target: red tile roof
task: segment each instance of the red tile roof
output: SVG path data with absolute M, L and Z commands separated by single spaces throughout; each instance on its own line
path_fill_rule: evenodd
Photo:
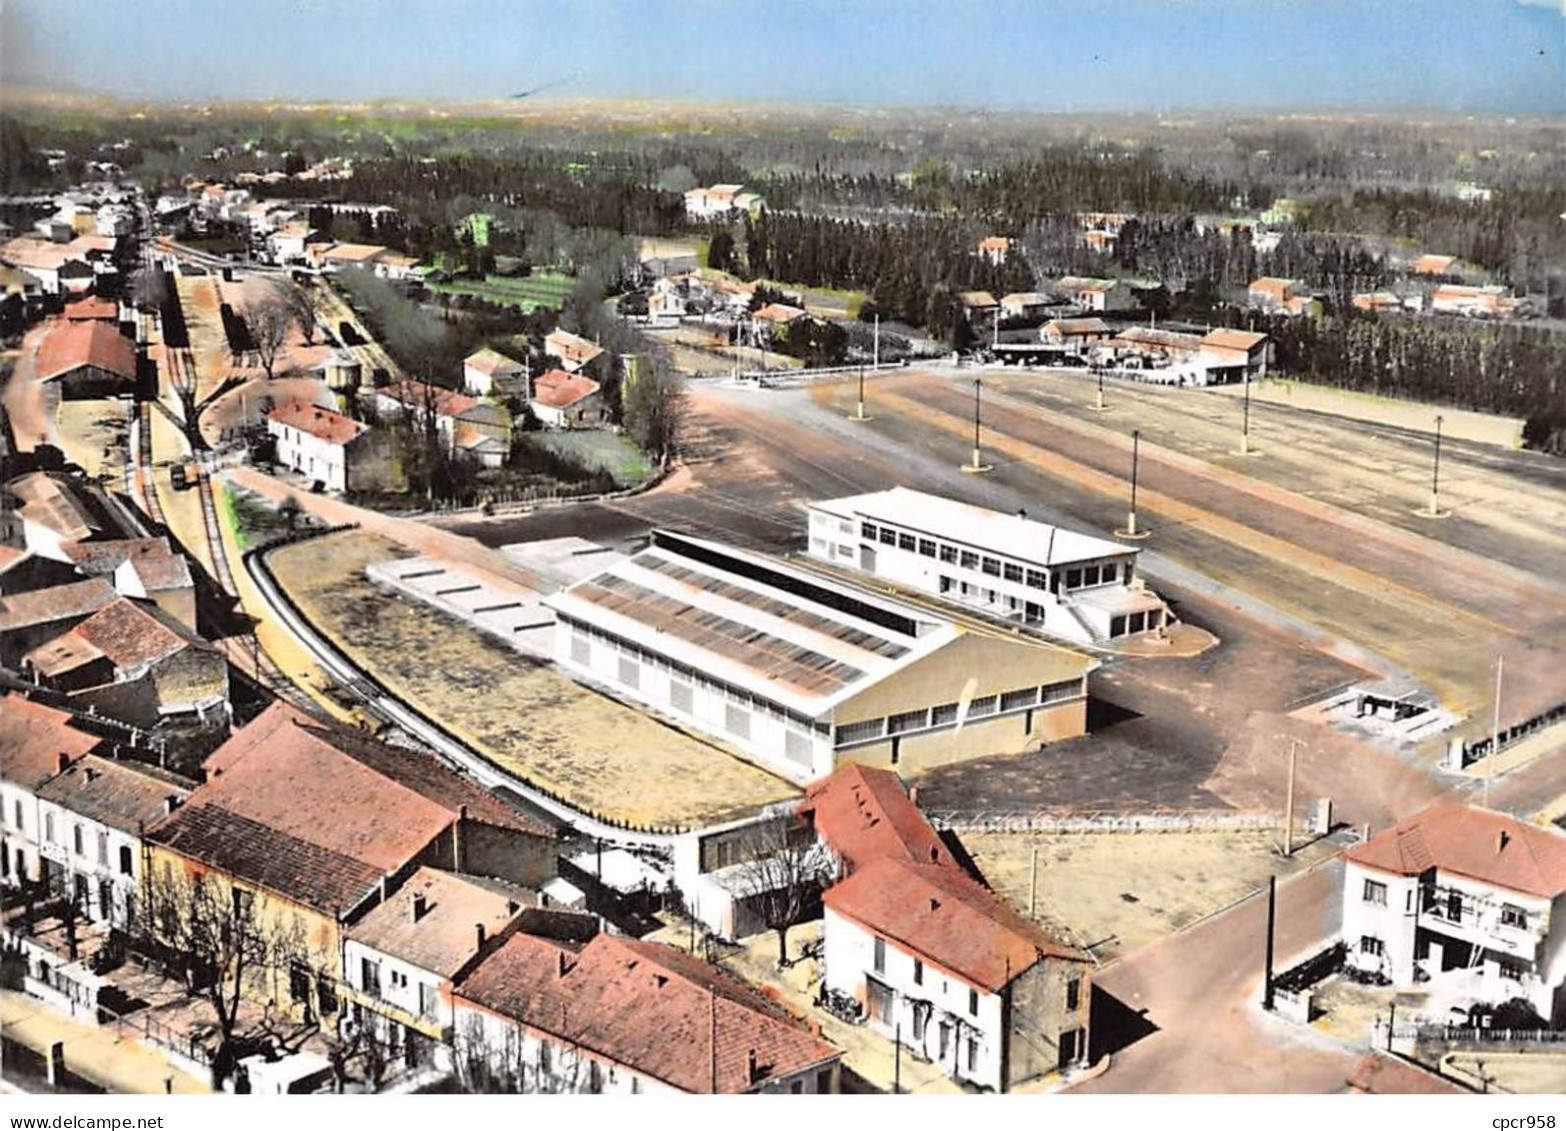
M 904 789 L 901 779 L 892 771 L 849 763 L 808 788 L 799 808 L 801 813 L 811 816 L 815 830 L 850 870 L 877 859 L 898 856 L 920 863 L 950 862 L 949 852 Z
M 108 371 L 129 380 L 135 380 L 137 370 L 135 345 L 129 339 L 120 334 L 115 326 L 101 321 L 62 321 L 46 335 L 37 350 L 35 369 L 38 379 L 46 380 L 54 379 L 83 366 L 91 366 Z
M 1527 823 L 1509 815 L 1473 806 L 1439 803 L 1346 850 L 1346 858 L 1367 867 L 1404 876 L 1416 876 L 1432 867 L 1509 890 L 1550 899 L 1566 891 L 1566 834 Z
M 1220 328 L 1209 331 L 1201 340 L 1201 346 L 1206 347 L 1240 350 L 1249 353 L 1264 345 L 1268 340 L 1267 334 L 1233 329 Z
M 603 354 L 604 350 L 594 343 L 564 330 L 558 329 L 545 336 L 546 352 L 577 365 L 585 365 Z
M 154 606 L 148 607 L 122 597 L 115 600 L 70 630 L 68 634 L 87 643 L 121 669 L 128 669 L 166 658 L 188 647 L 210 650 L 212 646 L 183 629 Z
M 330 444 L 339 445 L 347 444 L 367 430 L 366 426 L 357 422 L 342 414 L 305 401 L 290 401 L 274 409 L 268 416 L 268 421 L 295 428 L 308 433 Z
M 66 620 L 76 617 L 85 618 L 115 600 L 117 595 L 111 583 L 102 578 L 90 578 L 85 580 L 33 591 L 18 593 L 0 599 L 0 631 L 9 631 Z
M 507 372 L 520 372 L 524 368 L 521 363 L 494 350 L 486 347 L 467 357 L 464 362 L 465 366 L 492 377 L 498 373 Z
M 97 746 L 102 739 L 74 728 L 69 714 L 32 701 L 15 692 L 6 692 L 0 699 L 0 776 L 6 781 L 34 790 L 60 771 L 61 757 L 72 763 Z
M 1053 938 L 955 866 L 915 863 L 900 856 L 890 856 L 864 864 L 823 895 L 827 908 L 900 945 L 983 991 L 997 992 L 1044 957 L 1087 962 L 1088 955 Z
M 713 966 L 666 945 L 599 934 L 576 955 L 550 941 L 517 933 L 456 986 L 455 996 L 688 1093 L 744 1094 L 772 1080 L 831 1064 L 839 1051 L 777 1005 Z M 753 1054 L 757 1067 L 753 1076 L 749 1062 Z
M 135 834 L 164 815 L 170 798 L 179 804 L 189 795 L 195 784 L 150 766 L 88 754 L 52 778 L 37 791 L 40 798 L 60 805 L 79 815 L 127 833 Z
M 392 897 L 375 907 L 349 929 L 348 938 L 444 978 L 455 976 L 478 951 L 476 925 L 483 924 L 488 938 L 495 938 L 521 911 L 521 900 L 499 889 L 456 874 L 422 866 Z M 415 918 L 416 899 L 423 899 L 423 913 Z
M 429 408 L 438 417 L 456 417 L 476 407 L 481 403 L 479 399 L 444 387 L 409 379 L 380 388 L 378 393 L 391 399 L 411 410 L 422 412 Z
M 599 383 L 588 378 L 558 370 L 550 370 L 535 378 L 532 400 L 547 407 L 559 409 L 568 407 L 598 392 L 600 388 Z
M 69 303 L 65 306 L 63 314 L 66 319 L 71 321 L 94 320 L 118 321 L 119 307 L 115 301 L 103 297 L 93 296 Z

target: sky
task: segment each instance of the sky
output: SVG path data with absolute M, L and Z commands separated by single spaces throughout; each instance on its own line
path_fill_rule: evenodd
M 0 0 L 0 79 L 173 101 L 268 98 L 318 100 L 499 98 L 553 82 L 548 97 L 960 106 L 1067 112 L 1263 109 L 1419 109 L 1474 113 L 1566 113 L 1566 0 L 754 0 L 239 0 Z

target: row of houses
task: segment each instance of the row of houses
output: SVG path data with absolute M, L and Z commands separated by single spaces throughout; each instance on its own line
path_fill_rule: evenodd
M 305 1020 L 328 1031 L 375 1041 L 396 1074 L 428 1080 L 452 1075 L 474 1090 L 550 1092 L 832 1092 L 839 1087 L 839 1051 L 799 1018 L 713 966 L 668 946 L 606 934 L 595 918 L 551 907 L 543 890 L 557 873 L 558 839 L 554 826 L 513 809 L 426 754 L 386 745 L 277 704 L 236 733 L 203 763 L 200 781 L 185 781 L 141 763 L 115 759 L 64 713 L 11 693 L 0 700 L 0 834 L 5 886 L 31 892 L 5 915 L 5 943 L 23 958 L 25 987 L 95 1007 L 113 995 L 112 962 L 90 969 L 81 952 L 89 938 L 106 931 L 132 952 L 168 953 L 181 944 L 180 917 L 210 899 L 255 946 L 255 961 L 238 984 L 242 995 L 275 1019 Z M 62 900 L 74 907 L 73 954 L 59 952 L 38 921 L 61 912 Z M 322 1059 L 294 1053 L 306 1080 Z
M 684 197 L 687 218 L 696 221 L 706 221 L 747 214 L 753 215 L 766 208 L 766 201 L 761 195 L 747 190 L 741 184 L 717 184 L 707 187 L 696 187 L 685 192 Z
M 546 355 L 558 365 L 530 377 L 524 364 L 486 347 L 464 359 L 461 390 L 407 378 L 367 387 L 362 381 L 362 364 L 347 352 L 332 353 L 317 366 L 331 392 L 343 398 L 356 398 L 368 422 L 354 418 L 337 409 L 306 401 L 283 402 L 267 415 L 267 429 L 275 444 L 278 463 L 334 492 L 373 492 L 399 489 L 402 480 L 388 427 L 432 428 L 449 454 L 484 468 L 503 467 L 511 451 L 514 422 L 499 398 L 519 396 L 542 426 L 554 429 L 594 428 L 607 419 L 600 384 L 583 371 L 606 354 L 598 345 L 559 329 L 546 338 Z

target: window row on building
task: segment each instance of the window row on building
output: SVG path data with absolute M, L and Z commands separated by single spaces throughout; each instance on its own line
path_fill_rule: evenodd
M 1044 591 L 1051 590 L 1050 571 L 876 522 L 860 521 L 860 535 L 864 540 L 893 548 Z M 1069 590 L 1130 581 L 1133 567 L 1129 561 L 1074 566 L 1053 571 L 1063 578 L 1063 588 Z
M 586 667 L 590 662 L 590 640 L 595 640 L 620 653 L 619 679 L 630 688 L 639 688 L 640 671 L 628 664 L 643 665 L 671 676 L 671 705 L 682 712 L 690 713 L 693 706 L 693 689 L 700 689 L 725 698 L 730 704 L 766 715 L 807 733 L 812 732 L 825 736 L 830 733 L 829 725 L 722 681 L 659 653 L 651 652 L 628 640 L 564 614 L 558 618 L 572 630 L 571 660 Z
M 961 706 L 955 702 L 837 726 L 834 733 L 834 747 L 842 748 L 921 731 L 941 729 L 956 726 Z M 964 718 L 970 720 L 1014 713 L 1042 706 L 1048 706 L 1080 697 L 1083 693 L 1082 679 L 1074 679 L 1048 685 L 1027 687 L 970 700 Z

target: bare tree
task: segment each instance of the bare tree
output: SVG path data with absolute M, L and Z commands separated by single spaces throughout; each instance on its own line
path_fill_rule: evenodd
M 317 325 L 317 319 L 324 300 L 313 283 L 292 284 L 279 282 L 277 289 L 281 299 L 288 309 L 292 324 L 297 326 L 307 345 L 313 344 Z
M 295 915 L 284 921 L 265 896 L 209 877 L 174 878 L 169 874 L 148 882 L 149 913 L 142 921 L 155 943 L 181 972 L 191 992 L 199 995 L 213 1008 L 220 1042 L 212 1063 L 213 1085 L 219 1087 L 235 1067 L 238 1018 L 245 988 L 282 969 L 292 975 L 294 965 L 306 959 L 303 928 Z
M 760 915 L 766 927 L 777 934 L 779 969 L 788 967 L 787 931 L 804 920 L 815 907 L 832 862 L 809 826 L 791 814 L 782 814 L 751 826 L 740 839 L 739 852 L 744 862 L 740 865 L 736 893 Z
M 275 367 L 285 345 L 295 317 L 286 301 L 275 289 L 269 295 L 245 306 L 243 316 L 253 349 L 269 380 L 275 376 Z

